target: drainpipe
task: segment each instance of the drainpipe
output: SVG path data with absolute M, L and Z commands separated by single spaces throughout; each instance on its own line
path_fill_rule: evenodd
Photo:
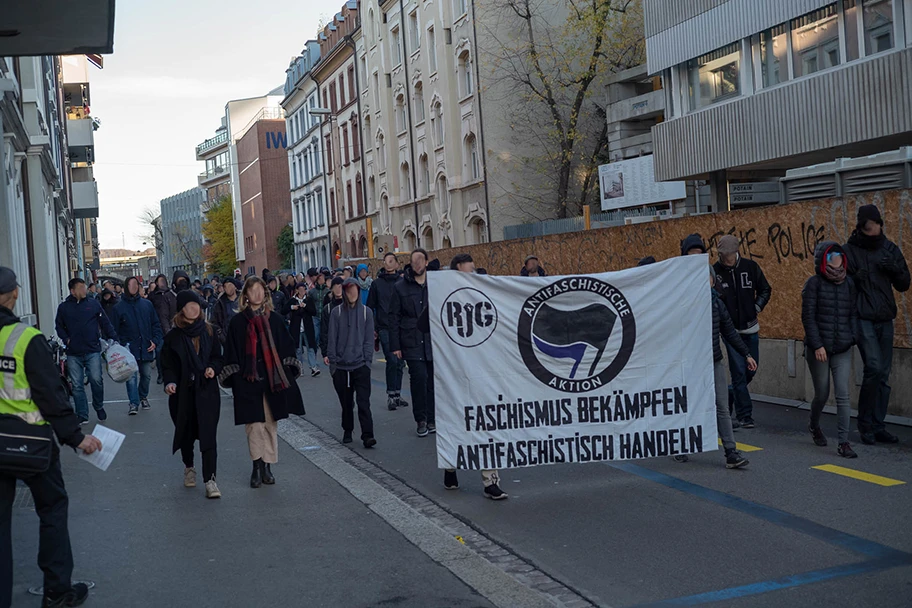
M 416 246 L 421 247 L 421 237 L 419 227 L 419 217 L 417 197 L 417 174 L 415 158 L 415 144 L 411 105 L 409 97 L 410 85 L 408 62 L 409 54 L 407 44 L 406 25 L 404 9 L 404 0 L 399 0 L 400 12 L 400 29 L 403 48 L 403 62 L 406 97 L 405 103 L 407 122 L 407 129 L 409 136 L 410 163 L 412 184 L 410 189 L 414 200 L 414 214 L 415 224 Z M 428 193 L 430 193 L 430 184 L 428 184 Z
M 358 118 L 358 128 L 361 135 L 359 143 L 361 148 L 358 152 L 360 159 L 362 181 L 361 186 L 362 200 L 364 201 L 365 213 L 368 218 L 370 214 L 367 208 L 369 200 L 367 193 L 367 185 L 366 163 L 364 151 L 364 132 L 362 128 L 363 122 L 361 99 L 361 89 L 359 76 L 360 72 L 356 46 L 350 36 L 346 38 L 346 44 L 352 48 L 355 79 L 356 107 L 356 111 Z M 373 251 L 373 238 L 371 222 L 367 220 L 366 227 L 369 253 Z
M 331 220 L 331 216 L 329 212 L 329 194 L 327 176 L 327 165 L 324 145 L 323 128 L 324 120 L 320 116 L 319 137 L 319 143 L 320 149 L 323 153 L 320 154 L 321 158 L 321 167 L 323 182 L 323 199 L 326 212 L 325 218 L 326 222 L 328 249 L 329 260 L 328 261 L 328 267 L 334 268 L 334 252 L 330 227 Z M 311 71 L 311 78 L 315 81 L 318 104 L 321 98 L 321 83 Z
M 483 161 L 482 166 L 482 173 L 485 195 L 485 209 L 487 217 L 487 231 L 488 243 L 492 242 L 492 220 L 489 203 L 489 190 L 487 174 L 487 151 L 485 146 L 483 114 L 482 107 L 482 84 L 478 59 L 479 55 L 477 51 L 478 39 L 476 21 L 475 0 L 471 0 L 471 5 L 472 13 L 471 17 L 474 40 L 475 62 L 476 94 L 478 101 L 478 115 L 479 119 L 478 138 L 482 153 L 481 157 Z

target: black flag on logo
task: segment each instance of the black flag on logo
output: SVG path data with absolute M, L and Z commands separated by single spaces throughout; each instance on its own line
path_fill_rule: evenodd
M 575 378 L 577 370 L 585 355 L 587 346 L 592 346 L 597 352 L 588 375 L 593 376 L 606 347 L 616 320 L 618 316 L 609 308 L 600 304 L 591 304 L 581 309 L 565 311 L 556 309 L 546 304 L 542 304 L 535 317 L 532 332 L 535 344 L 540 351 L 555 358 L 568 358 L 575 361 L 569 378 Z

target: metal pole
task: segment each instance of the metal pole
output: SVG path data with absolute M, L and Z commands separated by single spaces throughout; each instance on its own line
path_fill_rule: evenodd
M 340 261 L 343 256 L 343 243 L 345 235 L 344 200 L 343 186 L 341 176 L 341 146 L 338 121 L 338 115 L 329 116 L 330 124 L 333 154 L 333 165 L 336 199 L 337 221 L 337 227 L 339 235 L 339 241 Z
M 591 230 L 591 209 L 590 205 L 584 205 L 583 209 L 584 225 L 585 230 Z

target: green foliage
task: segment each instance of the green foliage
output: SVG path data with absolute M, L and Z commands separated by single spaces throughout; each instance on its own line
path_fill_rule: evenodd
M 286 225 L 281 231 L 277 240 L 277 245 L 278 253 L 281 259 L 282 268 L 286 269 L 290 269 L 294 268 L 294 239 L 293 230 L 290 225 Z
M 206 211 L 203 226 L 203 236 L 207 240 L 202 252 L 210 273 L 222 276 L 232 276 L 237 264 L 232 203 L 230 196 L 224 196 Z

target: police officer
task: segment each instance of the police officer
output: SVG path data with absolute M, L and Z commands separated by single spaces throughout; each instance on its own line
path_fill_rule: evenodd
M 102 448 L 99 440 L 80 431 L 79 419 L 70 406 L 66 391 L 59 377 L 46 342 L 39 331 L 22 323 L 12 311 L 19 296 L 19 289 L 14 271 L 0 266 L 0 355 L 6 360 L 13 359 L 15 365 L 5 365 L 0 372 L 0 414 L 17 416 L 32 424 L 50 424 L 60 442 L 90 454 Z M 30 489 L 41 524 L 38 563 L 44 574 L 44 590 L 43 607 L 68 607 L 82 605 L 88 597 L 88 587 L 82 583 L 72 584 L 73 559 L 67 526 L 68 498 L 61 473 L 59 450 L 55 443 L 49 469 L 43 473 L 19 476 Z M 12 600 L 12 540 L 11 536 L 12 508 L 16 490 L 17 474 L 0 471 L 0 608 L 10 608 Z

